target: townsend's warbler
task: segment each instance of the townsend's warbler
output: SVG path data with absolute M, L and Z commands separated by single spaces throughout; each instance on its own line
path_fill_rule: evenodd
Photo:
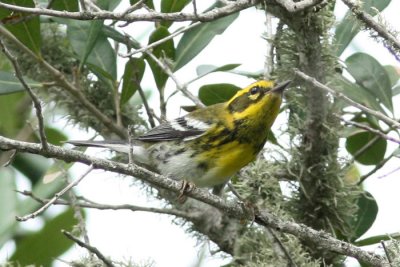
M 290 81 L 285 82 L 274 87 L 274 83 L 270 81 L 258 81 L 239 91 L 227 102 L 213 105 L 193 111 L 185 116 L 163 123 L 144 134 L 134 139 L 133 144 L 134 161 L 144 164 L 171 178 L 191 182 L 200 187 L 209 187 L 224 183 L 235 173 L 254 159 L 263 147 L 267 139 L 268 132 L 278 114 L 282 100 L 282 92 L 289 85 Z M 121 141 L 69 141 L 69 143 L 80 146 L 93 146 L 110 148 L 116 151 L 129 153 L 129 143 Z

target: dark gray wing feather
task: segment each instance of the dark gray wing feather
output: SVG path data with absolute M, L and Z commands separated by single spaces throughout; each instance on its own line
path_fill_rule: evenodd
M 177 140 L 189 139 L 193 139 L 205 133 L 207 129 L 204 126 L 204 122 L 201 128 L 196 128 L 196 120 L 186 117 L 181 117 L 174 120 L 167 122 L 163 123 L 144 134 L 134 139 L 138 140 L 150 142 L 166 141 Z

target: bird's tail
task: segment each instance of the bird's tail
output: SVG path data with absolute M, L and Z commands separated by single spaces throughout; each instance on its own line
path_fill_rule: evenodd
M 129 153 L 129 145 L 126 141 L 114 140 L 97 141 L 83 140 L 71 140 L 65 142 L 75 146 L 94 147 L 100 147 L 110 149 L 118 152 L 125 153 Z

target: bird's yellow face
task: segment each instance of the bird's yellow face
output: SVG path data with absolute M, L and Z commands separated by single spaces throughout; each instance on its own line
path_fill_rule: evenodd
M 282 92 L 285 87 L 287 87 L 287 84 L 282 84 L 277 86 L 271 81 L 258 81 L 239 91 L 238 91 L 234 97 L 226 103 L 226 107 L 236 120 L 245 118 L 258 119 L 263 120 L 267 119 L 266 127 L 270 127 L 278 114 L 282 99 Z

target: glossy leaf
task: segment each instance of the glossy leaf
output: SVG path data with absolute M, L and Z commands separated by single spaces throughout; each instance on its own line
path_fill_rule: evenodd
M 31 154 L 23 153 L 18 153 L 15 157 L 11 165 L 28 178 L 33 185 L 40 181 L 49 166 L 49 160 L 39 156 Z
M 51 8 L 57 10 L 59 10 L 64 11 L 62 10 L 69 11 L 79 11 L 79 6 L 78 1 L 80 0 L 54 0 L 52 3 Z
M 360 195 L 359 199 L 357 200 L 358 210 L 354 220 L 353 227 L 354 235 L 352 239 L 353 241 L 357 239 L 363 235 L 370 228 L 374 222 L 377 216 L 378 211 L 378 207 L 377 203 L 373 197 L 369 192 L 365 192 Z
M 386 150 L 387 145 L 387 141 L 381 137 L 375 134 L 368 131 L 363 130 L 347 138 L 346 143 L 346 148 L 350 154 L 357 157 L 355 159 L 360 163 L 367 165 L 375 165 L 379 163 L 384 157 Z M 362 123 L 366 123 L 368 127 L 377 128 L 373 124 L 366 122 L 368 121 L 357 120 L 355 121 Z M 364 151 L 360 154 L 359 154 L 362 149 Z
M 235 95 L 238 90 L 241 88 L 231 84 L 222 83 L 220 84 L 211 84 L 202 86 L 199 90 L 199 99 L 207 106 L 212 105 L 218 103 L 224 102 L 228 100 L 234 95 Z
M 389 65 L 385 65 L 384 67 L 386 71 L 390 81 L 392 87 L 399 81 L 400 75 L 400 68 L 396 68 L 395 66 Z
M 364 88 L 370 93 L 374 96 L 386 107 L 391 111 L 393 111 L 391 84 L 390 79 L 384 67 L 375 59 L 369 55 L 364 53 L 355 53 L 346 59 L 347 70 L 353 77 L 356 81 L 357 84 Z
M 108 41 L 106 36 L 102 34 L 99 34 L 90 54 L 87 57 L 87 64 L 96 74 L 102 76 L 98 78 L 109 78 L 115 81 L 117 76 L 116 69 L 116 57 L 115 52 L 111 45 Z M 67 35 L 73 49 L 76 54 L 78 59 L 84 58 L 87 45 L 87 37 L 90 31 L 91 22 L 83 21 L 68 21 Z
M 336 76 L 335 83 L 335 89 L 355 101 L 374 110 L 382 111 L 382 113 L 386 113 L 384 109 L 380 105 L 376 98 L 368 91 L 362 87 L 355 83 L 350 82 L 348 79 L 340 75 L 341 76 Z M 342 106 L 345 107 L 349 105 L 347 102 L 342 101 Z M 337 100 L 340 101 L 342 100 Z
M 228 71 L 236 68 L 242 64 L 225 64 L 227 65 L 220 66 L 220 67 L 212 65 L 201 65 L 196 68 L 196 72 L 198 76 L 196 79 L 197 80 L 211 73 L 217 72 L 222 71 L 220 72 L 227 71 Z
M 166 60 L 165 59 L 173 61 L 175 58 L 175 52 L 174 43 L 172 39 L 171 39 L 157 46 L 153 50 L 153 54 L 158 58 L 162 60 Z M 147 57 L 146 58 L 152 70 L 155 81 L 158 89 L 163 90 L 167 80 L 168 76 L 151 58 Z M 149 40 L 149 44 L 164 38 L 170 35 L 170 34 L 167 28 L 163 26 L 160 26 L 151 34 Z
M 395 87 L 394 87 L 392 91 L 393 96 L 400 94 L 400 85 L 399 85 Z
M 30 16 L 30 14 L 15 12 L 2 8 L 0 8 L 0 20 L 11 33 L 20 41 L 33 52 L 38 55 L 40 54 L 41 43 L 40 24 L 39 16 L 34 16 L 28 19 L 25 19 L 26 16 Z M 14 5 L 28 7 L 35 7 L 33 0 L 6 0 L 1 2 Z
M 26 120 L 29 115 L 30 109 L 26 109 L 22 111 L 18 109 L 18 105 L 25 96 L 25 93 L 17 93 L 6 95 L 1 95 L 0 100 L 0 131 L 1 135 L 10 136 L 15 136 L 21 129 L 26 122 Z
M 0 203 L 4 203 L 0 207 L 0 248 L 14 233 L 14 228 L 16 227 L 17 223 L 15 219 L 16 213 L 17 202 L 17 198 L 15 190 L 16 189 L 15 182 L 15 177 L 14 173 L 11 169 L 7 168 L 0 168 Z
M 161 12 L 164 13 L 180 12 L 187 4 L 191 2 L 191 0 L 162 0 L 161 3 Z M 161 21 L 161 25 L 162 25 L 168 28 L 172 23 L 171 21 Z
M 199 25 L 185 32 L 177 46 L 176 51 L 176 58 L 174 67 L 174 71 L 178 70 L 189 62 L 203 50 L 212 40 L 216 36 L 223 33 L 240 14 L 237 12 L 233 14 L 216 20 L 211 22 L 206 22 Z
M 45 133 L 49 143 L 59 146 L 63 144 L 63 142 L 68 140 L 68 138 L 63 132 L 56 128 L 49 127 L 45 127 Z
M 17 242 L 14 254 L 10 257 L 10 261 L 16 261 L 23 266 L 33 264 L 36 266 L 51 266 L 54 260 L 74 244 L 74 242 L 66 238 L 60 231 L 63 229 L 70 231 L 76 222 L 74 218 L 74 213 L 72 209 L 68 209 L 46 223 L 42 230 L 28 235 L 19 241 Z
M 101 9 L 105 10 L 112 11 L 120 4 L 121 0 L 97 0 L 96 3 L 96 5 L 100 7 Z
M 395 239 L 396 240 L 400 240 L 400 234 L 398 233 L 392 233 L 394 234 L 390 234 L 378 235 L 370 237 L 360 240 L 354 242 L 355 245 L 358 246 L 364 246 L 378 244 L 382 241 L 387 241 Z
M 82 54 L 81 55 L 79 68 L 81 69 L 84 64 L 85 64 L 88 57 L 91 53 L 97 41 L 102 29 L 103 25 L 103 21 L 101 20 L 94 20 L 90 22 L 90 24 L 86 38 L 85 48 Z
M 23 91 L 25 91 L 25 89 L 18 78 L 13 74 L 14 73 L 8 72 L 0 71 L 0 95 L 9 94 L 18 92 Z M 42 84 L 38 82 L 32 80 L 28 78 L 24 78 L 25 82 L 32 88 L 37 88 L 42 86 Z
M 354 17 L 351 11 L 348 11 L 342 20 L 336 28 L 335 35 L 334 39 L 337 47 L 336 55 L 340 56 L 352 40 L 362 28 L 362 22 Z M 392 0 L 365 0 L 362 4 L 363 11 L 364 11 L 371 15 L 376 15 L 377 11 L 381 11 L 386 8 L 386 7 Z
M 140 86 L 141 81 L 143 77 L 145 69 L 145 63 L 143 59 L 141 58 L 132 58 L 126 63 L 123 77 L 122 90 L 120 100 L 120 104 L 122 105 L 129 101 L 129 100 L 135 93 L 138 89 Z

